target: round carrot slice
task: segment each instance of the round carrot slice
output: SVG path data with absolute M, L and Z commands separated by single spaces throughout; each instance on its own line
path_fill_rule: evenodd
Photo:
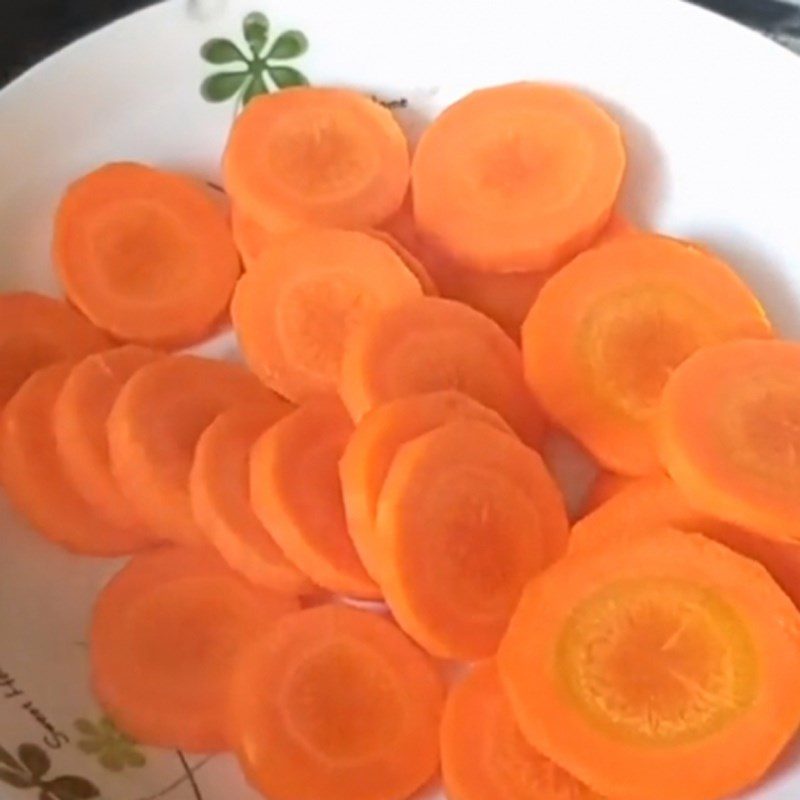
M 299 608 L 296 599 L 252 587 L 209 550 L 167 547 L 135 557 L 101 592 L 93 613 L 90 646 L 93 686 L 97 697 L 119 728 L 143 744 L 200 752 L 226 749 L 230 683 L 234 664 L 241 650 L 284 615 Z
M 586 96 L 565 88 L 525 82 L 477 90 L 445 110 L 424 133 L 414 155 L 412 177 L 414 213 L 420 228 L 458 261 L 469 268 L 505 272 L 554 269 L 590 245 L 607 223 L 620 188 L 626 160 L 620 129 L 604 110 Z
M 50 540 L 76 553 L 99 556 L 117 556 L 130 553 L 152 544 L 148 531 L 134 522 L 119 528 L 102 515 L 101 511 L 87 502 L 59 457 L 53 426 L 53 412 L 56 401 L 73 367 L 72 362 L 61 362 L 44 368 L 31 376 L 7 404 L 0 419 L 0 478 L 12 504 L 35 529 Z
M 695 508 L 775 539 L 800 541 L 800 364 L 800 344 L 793 342 L 742 341 L 729 343 L 699 352 L 674 373 L 665 390 L 659 418 L 659 444 L 664 466 Z
M 484 662 L 476 667 L 450 691 L 445 707 L 441 729 L 441 757 L 445 791 L 451 800 L 565 800 L 602 800 L 594 793 L 528 744 L 520 732 L 509 703 L 505 696 L 494 663 Z
M 369 235 L 385 244 L 398 256 L 408 269 L 417 279 L 425 295 L 438 295 L 438 289 L 430 273 L 423 262 L 388 232 L 378 229 L 367 231 Z
M 26 380 L 38 369 L 61 360 L 81 358 L 89 354 L 108 348 L 111 344 L 107 336 L 75 310 L 62 301 L 32 292 L 0 293 L 0 411 Z
M 364 566 L 370 575 L 379 582 L 380 549 L 376 539 L 375 518 L 379 495 L 394 458 L 401 447 L 418 436 L 455 419 L 463 418 L 480 420 L 510 433 L 507 423 L 494 411 L 483 406 L 471 398 L 452 389 L 400 398 L 378 406 L 361 419 L 346 447 L 339 463 L 339 471 L 341 480 L 349 533 Z
M 230 566 L 253 582 L 275 590 L 293 593 L 307 592 L 312 586 L 307 578 L 288 561 L 254 513 L 250 502 L 249 463 L 251 449 L 262 433 L 293 409 L 288 402 L 275 398 L 271 401 L 256 405 L 243 404 L 224 412 L 204 431 L 197 444 L 190 479 L 190 494 L 195 517 L 208 539 Z
M 189 478 L 196 445 L 202 433 L 220 413 L 239 403 L 275 403 L 275 397 L 250 373 L 239 365 L 195 356 L 167 356 L 138 370 L 122 388 L 108 418 L 109 451 L 113 473 L 121 490 L 155 534 L 164 540 L 192 544 L 204 542 L 204 534 L 193 515 L 189 493 Z
M 226 187 L 236 203 L 245 212 L 256 218 L 280 214 L 312 224 L 346 228 L 363 228 L 378 225 L 399 207 L 407 190 L 409 178 L 409 153 L 404 134 L 390 112 L 368 97 L 350 90 L 302 87 L 262 96 L 250 103 L 234 124 L 224 159 Z
M 701 536 L 664 530 L 638 540 L 564 559 L 530 583 L 512 620 L 498 656 L 501 674 L 518 722 L 529 742 L 602 795 L 623 800 L 647 800 L 656 797 L 714 800 L 738 793 L 761 777 L 794 734 L 800 722 L 800 689 L 795 678 L 800 668 L 800 614 L 761 566 Z
M 162 354 L 133 344 L 89 356 L 75 365 L 67 378 L 55 403 L 54 414 L 54 431 L 59 454 L 77 489 L 105 518 L 119 527 L 130 527 L 133 521 L 139 522 L 142 529 L 146 529 L 137 512 L 120 489 L 112 473 L 106 425 L 112 407 L 124 383 L 140 368 L 155 361 Z
M 495 322 L 461 303 L 441 298 L 420 298 L 391 308 L 353 333 L 345 346 L 339 388 L 340 394 L 352 417 L 357 420 L 374 407 L 399 397 L 445 389 L 459 390 L 500 413 L 526 442 L 536 445 L 544 432 L 541 415 L 523 380 L 521 356 L 517 347 Z
M 252 218 L 234 206 L 231 212 L 231 223 L 234 241 L 241 257 L 244 268 L 249 269 L 262 258 L 263 254 L 274 237 L 262 226 Z
M 727 265 L 708 252 L 688 244 L 653 234 L 625 235 L 582 254 L 553 277 L 542 290 L 522 328 L 523 350 L 527 380 L 548 416 L 573 435 L 610 471 L 635 476 L 655 472 L 659 467 L 653 432 L 653 421 L 668 374 L 695 351 L 712 344 L 743 337 L 770 337 L 772 331 L 760 305 L 747 287 Z
M 493 655 L 527 580 L 561 555 L 566 546 L 567 524 L 562 497 L 538 454 L 510 435 L 479 420 L 461 419 L 425 433 L 398 449 L 379 498 L 376 519 L 376 537 L 381 549 L 380 572 L 385 598 L 400 625 L 430 652 L 440 657 L 470 660 Z
M 345 339 L 383 309 L 422 294 L 419 282 L 390 247 L 367 234 L 353 231 L 317 229 L 284 236 L 274 243 L 264 255 L 263 266 L 250 270 L 238 283 L 231 310 L 238 338 L 248 363 L 267 385 L 298 402 L 314 395 L 335 392 Z
M 288 558 L 315 583 L 332 591 L 363 598 L 377 598 L 381 594 L 361 564 L 348 532 L 337 465 L 353 429 L 346 411 L 336 397 L 320 397 L 306 404 L 269 428 L 257 441 L 251 453 L 250 498 L 256 515 Z
M 72 183 L 61 202 L 55 221 L 54 256 L 63 285 L 70 300 L 96 324 L 119 339 L 147 344 L 183 344 L 197 341 L 208 334 L 225 312 L 241 267 L 225 212 L 203 184 L 182 176 L 131 163 L 109 164 Z
M 328 605 L 288 615 L 241 656 L 234 678 L 231 726 L 239 758 L 253 785 L 274 800 L 404 800 L 433 776 L 438 764 L 438 733 L 444 690 L 436 666 L 387 619 L 351 607 Z
M 592 484 L 583 506 L 582 514 L 586 515 L 593 512 L 634 483 L 640 479 L 604 471 L 600 471 Z

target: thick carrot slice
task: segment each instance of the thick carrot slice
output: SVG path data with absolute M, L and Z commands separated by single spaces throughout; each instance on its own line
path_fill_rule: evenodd
M 249 474 L 250 450 L 263 432 L 293 409 L 289 403 L 277 398 L 258 405 L 244 404 L 224 412 L 204 431 L 197 444 L 190 479 L 190 493 L 195 517 L 210 542 L 231 566 L 253 582 L 278 591 L 293 593 L 307 592 L 312 588 L 308 579 L 288 561 L 254 513 L 250 501 Z
M 363 598 L 378 598 L 380 593 L 361 563 L 348 533 L 338 469 L 338 463 L 353 429 L 347 414 L 336 397 L 321 397 L 315 399 L 275 424 L 258 439 L 251 453 L 250 496 L 255 513 L 287 557 L 316 584 L 332 591 Z
M 592 484 L 583 506 L 582 514 L 586 515 L 593 512 L 632 484 L 636 483 L 639 479 L 629 477 L 601 470 Z
M 241 656 L 233 681 L 231 727 L 238 755 L 248 777 L 258 789 L 273 800 L 404 800 L 432 776 L 438 765 L 438 730 L 445 689 L 436 668 L 391 622 L 376 615 L 345 606 L 326 605 L 287 616 Z
M 24 382 L 38 369 L 64 359 L 76 359 L 109 347 L 112 343 L 106 336 L 79 313 L 62 301 L 30 292 L 0 294 L 0 411 Z
M 231 212 L 231 223 L 234 241 L 241 257 L 244 268 L 249 269 L 261 259 L 264 252 L 270 244 L 275 235 L 271 233 L 252 218 L 234 206 Z
M 800 724 L 800 686 L 795 679 L 800 667 L 800 614 L 761 566 L 701 536 L 666 530 L 636 540 L 564 559 L 531 582 L 514 616 L 498 655 L 501 674 L 521 729 L 531 744 L 604 796 L 630 800 L 651 800 L 655 797 L 688 800 L 716 800 L 739 792 L 763 776 Z
M 695 508 L 774 539 L 800 541 L 800 343 L 744 341 L 729 343 L 697 353 L 673 374 L 666 388 L 659 417 L 659 441 L 662 463 Z
M 508 425 L 496 412 L 483 406 L 472 398 L 452 390 L 435 392 L 399 398 L 377 407 L 362 418 L 350 439 L 339 463 L 339 468 L 349 532 L 366 571 L 378 582 L 380 578 L 380 546 L 376 538 L 375 519 L 379 496 L 395 455 L 402 446 L 416 437 L 452 420 L 462 418 L 481 420 L 502 430 L 510 432 Z
M 140 368 L 155 361 L 161 354 L 133 344 L 89 356 L 75 366 L 68 376 L 56 401 L 54 411 L 54 430 L 59 454 L 79 493 L 108 520 L 118 527 L 130 527 L 135 521 L 143 530 L 147 527 L 119 487 L 112 473 L 106 425 L 112 407 L 123 385 Z
M 409 153 L 404 134 L 390 112 L 366 96 L 350 90 L 303 87 L 263 96 L 250 103 L 234 125 L 224 159 L 226 187 L 238 206 L 256 219 L 277 213 L 310 224 L 347 228 L 375 227 L 395 212 L 403 200 L 409 182 Z
M 639 232 L 639 230 L 628 218 L 618 211 L 614 211 L 606 225 L 592 244 L 593 247 L 599 246 L 615 239 L 621 236 Z
M 219 414 L 236 404 L 246 402 L 269 404 L 275 402 L 274 396 L 248 371 L 236 364 L 186 355 L 165 357 L 137 371 L 121 390 L 108 418 L 109 444 L 112 470 L 123 493 L 156 535 L 164 540 L 192 544 L 204 542 L 204 534 L 193 515 L 189 493 L 189 478 L 196 445 L 202 433 Z
M 425 295 L 438 295 L 438 288 L 426 266 L 409 250 L 388 232 L 378 229 L 368 231 L 369 235 L 388 245 L 391 249 L 402 261 L 408 269 L 417 279 Z
M 441 657 L 471 660 L 493 655 L 525 584 L 531 577 L 561 555 L 566 546 L 567 524 L 562 497 L 538 454 L 498 428 L 474 419 L 461 419 L 425 433 L 398 449 L 379 498 L 376 519 L 376 537 L 381 549 L 380 572 L 385 598 L 400 625 L 431 653 Z
M 264 255 L 263 266 L 251 269 L 238 283 L 231 310 L 238 338 L 248 363 L 268 386 L 297 402 L 315 395 L 335 392 L 340 369 L 344 343 L 348 336 L 384 309 L 423 294 L 419 282 L 390 247 L 365 233 L 327 229 L 308 230 L 280 237 Z
M 743 337 L 770 337 L 771 328 L 757 299 L 729 267 L 707 251 L 660 235 L 625 235 L 581 255 L 554 276 L 544 287 L 523 326 L 523 350 L 527 380 L 550 418 L 575 436 L 607 470 L 634 476 L 655 472 L 659 466 L 653 433 L 653 421 L 668 374 L 696 350 L 715 343 Z
M 527 443 L 536 445 L 544 432 L 541 415 L 524 383 L 519 349 L 495 322 L 461 303 L 441 298 L 421 298 L 392 308 L 354 332 L 347 342 L 343 358 L 339 392 L 353 418 L 358 420 L 376 406 L 399 397 L 445 389 L 459 390 L 500 413 Z
M 144 744 L 202 752 L 226 749 L 230 683 L 234 664 L 242 648 L 269 628 L 279 617 L 300 608 L 295 598 L 258 589 L 244 581 L 210 550 L 168 547 L 135 557 L 102 591 L 94 609 L 90 646 L 93 684 L 97 697 L 120 729 Z
M 99 556 L 117 556 L 133 552 L 152 543 L 147 531 L 133 522 L 124 527 L 117 527 L 84 499 L 59 456 L 53 426 L 53 410 L 58 396 L 73 367 L 72 362 L 61 362 L 34 373 L 7 404 L 0 419 L 0 479 L 12 504 L 35 529 L 50 540 L 76 553 Z
M 613 497 L 574 526 L 569 541 L 569 554 L 629 541 L 666 527 L 702 534 L 763 565 L 788 596 L 800 607 L 800 543 L 772 540 L 708 516 L 693 509 L 673 481 L 665 476 L 632 480 Z
M 523 738 L 504 692 L 494 662 L 484 662 L 476 667 L 450 691 L 443 715 L 440 740 L 443 777 L 447 797 L 453 800 L 578 800 L 601 800 L 601 798 L 533 748 Z
M 424 133 L 414 155 L 412 177 L 414 214 L 421 229 L 464 266 L 490 271 L 511 272 L 554 269 L 590 245 L 607 223 L 620 188 L 626 161 L 620 130 L 607 113 L 586 96 L 565 88 L 525 82 L 477 90 L 444 111 Z
M 96 324 L 119 339 L 148 344 L 186 344 L 205 337 L 224 314 L 241 267 L 225 212 L 201 182 L 131 162 L 106 165 L 73 183 L 61 201 L 55 223 L 54 256 L 63 285 L 70 300 Z

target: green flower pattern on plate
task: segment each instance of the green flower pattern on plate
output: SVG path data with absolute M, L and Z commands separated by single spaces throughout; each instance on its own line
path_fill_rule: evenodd
M 0 782 L 18 789 L 39 789 L 38 800 L 90 800 L 100 797 L 100 791 L 95 785 L 86 779 L 75 775 L 64 775 L 57 777 L 46 777 L 51 768 L 50 756 L 38 745 L 28 743 L 18 746 L 16 757 L 0 745 Z
M 96 756 L 103 767 L 113 772 L 120 772 L 127 767 L 140 768 L 146 764 L 146 757 L 138 750 L 135 742 L 125 734 L 119 731 L 108 718 L 104 717 L 96 724 L 86 719 L 78 719 L 75 723 L 75 727 L 82 737 L 77 743 L 78 748 L 86 754 Z
M 308 50 L 308 40 L 302 32 L 295 30 L 284 31 L 271 42 L 270 37 L 270 23 L 264 13 L 252 12 L 245 17 L 242 28 L 247 53 L 230 39 L 215 38 L 208 41 L 201 47 L 201 56 L 207 62 L 214 65 L 224 65 L 227 69 L 211 74 L 201 84 L 201 95 L 210 102 L 223 102 L 235 97 L 238 105 L 244 106 L 255 97 L 273 90 L 309 84 L 305 75 L 287 62 L 297 58 Z

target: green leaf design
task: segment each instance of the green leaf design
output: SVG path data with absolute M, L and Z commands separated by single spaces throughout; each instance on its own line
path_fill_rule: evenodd
M 282 66 L 268 65 L 267 70 L 271 78 L 279 88 L 286 88 L 296 86 L 303 86 L 308 85 L 308 81 L 302 73 L 292 67 Z
M 116 748 L 107 748 L 101 755 L 99 761 L 102 766 L 112 772 L 119 772 L 123 770 L 125 765 L 125 761 L 124 756 L 120 754 Z
M 201 87 L 202 96 L 207 100 L 211 102 L 221 102 L 229 99 L 237 93 L 244 83 L 248 76 L 248 72 L 230 72 L 214 74 L 205 79 Z
M 46 792 L 54 796 L 60 800 L 88 800 L 99 797 L 100 793 L 96 786 L 89 781 L 81 777 L 70 775 L 66 775 L 47 782 L 43 787 Z
M 210 64 L 224 64 L 236 62 L 247 62 L 246 57 L 236 45 L 228 39 L 220 38 L 208 40 L 201 48 L 201 57 Z
M 41 748 L 33 744 L 23 744 L 18 749 L 18 753 L 20 760 L 34 779 L 39 779 L 49 771 L 51 764 L 49 757 Z
M 262 72 L 257 74 L 253 75 L 244 92 L 242 98 L 243 105 L 247 105 L 253 98 L 259 95 L 270 92 L 263 78 Z
M 98 738 L 88 738 L 90 739 L 80 740 L 77 745 L 81 751 L 89 755 L 94 755 L 100 752 L 104 746 L 103 742 Z
M 271 47 L 267 55 L 267 59 L 290 59 L 298 57 L 307 51 L 308 47 L 308 41 L 306 37 L 302 32 L 295 30 L 290 30 L 281 34 Z
M 21 771 L 23 769 L 21 764 L 6 750 L 0 745 L 0 762 L 13 770 Z
M 94 724 L 86 718 L 80 718 L 75 721 L 74 726 L 78 732 L 86 736 L 92 737 L 93 736 L 97 736 L 99 732 Z
M 124 760 L 127 765 L 134 768 L 142 768 L 146 763 L 146 759 L 143 754 L 136 750 L 130 749 L 126 749 L 124 752 Z
M 15 788 L 24 789 L 30 788 L 35 785 L 33 779 L 26 775 L 0 768 L 0 781 L 1 781 Z
M 269 22 L 266 16 L 259 12 L 253 12 L 246 16 L 243 23 L 243 35 L 254 55 L 259 57 L 267 43 L 269 34 Z

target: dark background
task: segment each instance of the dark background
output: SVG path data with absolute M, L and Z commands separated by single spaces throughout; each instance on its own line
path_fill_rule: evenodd
M 155 0 L 0 0 L 0 85 L 62 46 L 101 25 L 139 8 L 152 4 Z M 800 11 L 778 0 L 691 0 L 697 3 L 732 17 L 783 40 L 800 35 Z M 258 7 L 258 0 L 253 0 L 254 7 Z

